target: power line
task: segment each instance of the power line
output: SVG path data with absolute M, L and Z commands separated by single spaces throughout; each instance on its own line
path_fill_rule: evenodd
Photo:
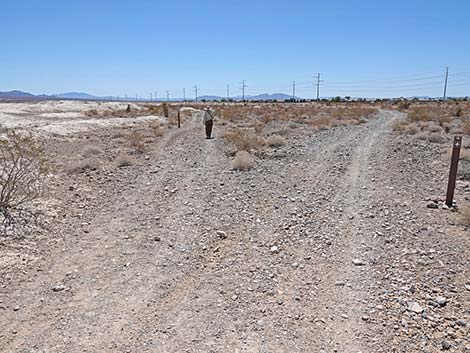
M 241 83 L 242 87 L 241 85 L 242 91 L 242 100 L 244 103 L 245 99 L 245 88 L 248 86 L 245 84 L 245 80 L 244 79 Z
M 447 88 L 448 78 L 448 74 L 449 68 L 447 65 L 446 69 L 445 82 L 444 87 L 443 100 L 446 100 Z
M 320 97 L 320 82 L 324 82 L 320 79 L 321 74 L 319 72 L 317 75 L 316 89 L 317 87 L 316 92 L 316 100 L 319 101 Z

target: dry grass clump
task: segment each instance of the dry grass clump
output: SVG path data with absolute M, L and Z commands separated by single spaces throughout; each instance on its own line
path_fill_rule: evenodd
M 226 140 L 236 146 L 238 151 L 247 151 L 254 150 L 258 149 L 264 145 L 265 143 L 264 139 L 249 131 L 238 128 L 234 130 L 224 133 L 223 136 Z
M 467 120 L 463 122 L 462 127 L 463 132 L 467 135 L 470 135 L 470 120 Z
M 271 147 L 278 147 L 286 145 L 287 141 L 285 140 L 287 139 L 282 136 L 278 135 L 272 135 L 268 137 L 266 141 L 267 145 Z
M 125 167 L 132 166 L 136 164 L 136 162 L 135 158 L 127 154 L 121 154 L 119 155 L 118 155 L 115 161 L 116 166 L 119 167 Z
M 104 154 L 104 152 L 100 147 L 93 145 L 87 145 L 89 146 L 85 146 L 82 153 L 82 156 L 86 158 L 96 155 L 100 155 Z
M 253 167 L 255 163 L 253 157 L 246 151 L 238 151 L 235 156 L 235 157 L 232 162 L 232 169 L 244 171 L 253 168 Z
M 101 165 L 101 163 L 98 159 L 94 158 L 88 158 L 79 161 L 75 163 L 68 166 L 67 171 L 68 174 L 79 174 L 84 172 L 88 170 L 96 170 L 100 169 Z
M 154 136 L 159 137 L 163 135 L 164 133 L 164 129 L 161 124 L 160 121 L 153 121 L 149 123 L 149 127 L 152 132 Z
M 470 227 L 470 205 L 468 204 L 466 204 L 466 205 L 459 209 L 459 219 L 460 223 L 468 227 L 469 225 Z
M 460 150 L 460 160 L 461 160 L 465 161 L 470 162 L 470 150 L 465 148 Z M 451 149 L 449 149 L 449 155 L 451 155 Z
M 144 152 L 146 143 L 145 136 L 141 132 L 137 131 L 134 131 L 127 135 L 127 140 L 130 142 L 131 146 L 135 148 L 135 150 L 141 153 Z
M 332 125 L 332 121 L 326 116 L 321 116 L 312 120 L 311 121 L 311 125 L 320 130 L 325 130 L 330 129 Z
M 443 138 L 440 133 L 436 132 L 433 132 L 428 135 L 428 141 L 435 143 L 441 143 L 443 142 Z

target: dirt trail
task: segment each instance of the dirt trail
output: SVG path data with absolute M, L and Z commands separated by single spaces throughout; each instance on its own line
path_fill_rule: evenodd
M 103 210 L 91 220 L 84 232 L 79 228 L 65 235 L 62 249 L 55 250 L 28 274 L 29 281 L 10 288 L 6 305 L 19 305 L 19 310 L 5 312 L 0 319 L 0 328 L 8 330 L 0 340 L 0 350 L 6 352 L 46 351 L 51 352 L 123 352 L 308 352 L 335 349 L 339 352 L 370 352 L 359 339 L 367 330 L 361 312 L 361 302 L 367 295 L 367 284 L 372 280 L 361 240 L 363 230 L 374 227 L 374 220 L 358 216 L 367 203 L 373 203 L 380 197 L 375 190 L 370 162 L 383 137 L 390 132 L 390 124 L 398 116 L 394 113 L 382 112 L 380 117 L 361 126 L 341 128 L 326 132 L 317 139 L 295 142 L 300 152 L 294 161 L 281 160 L 258 166 L 261 171 L 243 175 L 229 171 L 221 139 L 204 140 L 199 116 L 178 130 L 173 130 L 158 146 L 147 172 L 139 176 L 130 188 L 103 203 Z M 365 266 L 353 266 L 352 259 L 364 260 Z M 66 287 L 56 292 L 50 289 L 59 283 Z M 265 176 L 275 172 L 275 178 Z

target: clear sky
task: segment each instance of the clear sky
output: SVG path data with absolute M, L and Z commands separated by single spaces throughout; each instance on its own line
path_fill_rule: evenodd
M 181 97 L 185 87 L 187 96 L 193 96 L 195 83 L 200 87 L 200 95 L 213 94 L 224 95 L 229 83 L 231 96 L 241 94 L 240 81 L 246 80 L 248 94 L 282 92 L 291 94 L 292 80 L 296 80 L 297 96 L 310 97 L 314 95 L 313 77 L 320 71 L 322 80 L 321 96 L 379 96 L 442 95 L 445 67 L 450 66 L 449 96 L 470 95 L 470 0 L 437 0 L 352 1 L 340 0 L 318 1 L 314 0 L 290 1 L 218 1 L 82 0 L 78 1 L 56 0 L 2 1 L 0 13 L 0 31 L 2 35 L 0 55 L 0 91 L 18 89 L 37 94 L 79 91 L 98 95 L 141 96 L 146 98 L 156 90 L 160 97 L 170 91 L 170 97 Z

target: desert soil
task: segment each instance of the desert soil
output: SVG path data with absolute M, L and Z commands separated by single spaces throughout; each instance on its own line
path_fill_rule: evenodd
M 0 352 L 343 352 L 470 352 L 470 238 L 468 230 L 458 222 L 457 214 L 439 204 L 445 194 L 449 160 L 441 158 L 443 146 L 392 133 L 392 122 L 401 117 L 399 112 L 381 111 L 378 117 L 358 126 L 346 126 L 315 132 L 298 128 L 287 131 L 287 145 L 257 154 L 255 168 L 244 172 L 232 171 L 225 141 L 219 137 L 221 126 L 215 126 L 215 139 L 205 140 L 199 112 L 185 120 L 181 129 L 173 128 L 151 145 L 135 166 L 58 177 L 51 185 L 45 216 L 46 227 L 36 234 L 17 239 L 0 236 Z M 71 131 L 67 141 L 54 135 L 50 140 L 49 150 L 72 155 L 74 147 L 91 140 L 105 141 L 112 133 L 101 125 L 89 130 Z M 469 181 L 458 181 L 456 203 L 461 204 L 470 197 Z M 104 146 L 105 153 L 114 146 Z

